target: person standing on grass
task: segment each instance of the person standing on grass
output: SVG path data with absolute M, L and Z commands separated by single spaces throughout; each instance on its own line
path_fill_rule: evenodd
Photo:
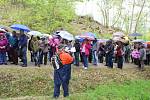
M 11 51 L 12 57 L 12 63 L 11 64 L 19 65 L 18 64 L 18 47 L 19 49 L 18 44 L 18 39 L 16 31 L 13 31 L 12 34 L 13 42 L 12 40 L 11 47 L 12 47 L 10 51 Z
M 117 44 L 118 44 L 115 52 L 117 59 L 117 67 L 121 69 L 122 69 L 123 65 L 123 57 L 124 53 L 123 48 L 123 43 L 120 41 L 118 41 Z
M 52 62 L 57 59 L 57 60 L 59 63 L 55 64 L 59 66 L 59 67 L 56 68 L 56 67 L 54 67 L 55 65 L 53 66 L 55 69 L 54 72 L 54 92 L 53 96 L 54 98 L 58 98 L 60 94 L 60 88 L 61 84 L 64 92 L 64 95 L 62 96 L 66 97 L 69 96 L 69 81 L 71 77 L 71 63 L 73 62 L 73 58 L 69 53 L 65 52 L 64 48 L 65 50 L 65 48 L 63 44 L 61 44 L 58 46 L 58 50 L 56 54 L 56 58 L 52 59 Z
M 6 53 L 7 49 L 6 51 L 6 46 L 8 45 L 8 41 L 6 37 L 5 38 L 5 34 L 1 32 L 0 35 L 0 65 L 4 64 L 7 65 Z
M 98 52 L 99 63 L 103 63 L 105 52 L 104 46 L 105 47 L 102 42 L 101 44 L 100 42 L 99 47 L 99 48 L 97 52 Z
M 107 43 L 106 52 L 106 58 L 107 62 L 106 60 L 106 66 L 108 66 L 108 68 L 113 68 L 113 62 L 114 48 L 113 41 L 111 40 L 106 41 L 109 43 Z
M 142 45 L 141 43 L 139 51 L 140 53 L 139 65 L 139 69 L 143 71 L 144 69 L 144 62 L 146 59 L 146 50 L 143 43 Z
M 88 58 L 90 53 L 91 45 L 89 42 L 91 41 L 88 41 L 86 38 L 82 44 L 81 49 L 82 59 L 83 61 L 84 69 L 87 69 L 88 67 Z
M 79 66 L 79 61 L 80 49 L 80 45 L 79 40 L 75 40 L 74 46 L 76 50 L 76 52 L 74 52 L 75 59 L 74 59 L 76 67 L 77 66 Z
M 39 57 L 39 41 L 37 37 L 32 37 L 32 39 L 30 43 L 30 49 L 32 52 L 32 54 L 35 64 L 36 67 L 38 65 L 40 68 Z
M 93 65 L 96 65 L 97 67 L 98 61 L 97 51 L 98 49 L 98 43 L 96 37 L 95 40 L 93 42 L 92 49 L 93 61 Z
M 24 67 L 27 67 L 27 47 L 28 37 L 25 35 L 23 30 L 20 30 L 20 35 L 22 36 L 19 37 L 19 41 L 18 45 L 19 45 L 20 52 L 22 55 L 21 60 L 22 58 L 23 64 L 20 66 Z
M 28 49 L 30 52 L 31 63 L 32 62 L 34 62 L 33 52 L 31 48 L 32 48 L 31 44 L 32 38 L 33 40 L 33 35 L 32 35 L 28 43 Z

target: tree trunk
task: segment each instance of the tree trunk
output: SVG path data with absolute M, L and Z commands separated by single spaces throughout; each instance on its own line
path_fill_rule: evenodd
M 133 5 L 132 12 L 131 21 L 128 33 L 131 33 L 132 27 L 133 18 L 135 5 L 135 0 L 133 1 Z
M 119 8 L 120 9 L 119 12 L 118 16 L 116 20 L 111 26 L 114 27 L 117 22 L 118 22 L 120 17 L 121 17 L 122 12 L 122 8 L 123 0 L 122 0 Z
M 145 4 L 145 0 L 144 0 L 141 8 L 140 12 L 136 21 L 135 29 L 134 32 L 136 33 L 139 22 L 141 15 L 142 12 Z

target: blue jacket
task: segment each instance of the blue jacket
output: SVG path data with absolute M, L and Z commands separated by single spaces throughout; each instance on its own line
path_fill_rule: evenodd
M 24 34 L 20 36 L 18 45 L 20 46 L 18 47 L 24 48 L 22 47 L 27 47 L 28 37 Z

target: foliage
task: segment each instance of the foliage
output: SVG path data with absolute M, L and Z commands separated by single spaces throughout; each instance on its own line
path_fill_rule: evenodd
M 40 31 L 46 33 L 50 33 L 56 30 L 61 27 L 67 27 L 69 22 L 72 21 L 72 20 L 75 16 L 73 8 L 73 0 L 67 0 L 69 1 L 63 0 L 17 0 L 14 2 L 7 1 L 9 2 L 3 2 L 3 6 L 4 4 L 6 8 L 3 8 L 3 10 L 1 12 L 3 16 L 1 17 L 7 20 L 10 20 L 10 23 L 3 22 L 3 24 L 1 21 L 1 24 L 8 25 L 6 24 L 10 25 L 14 23 L 18 23 L 25 24 L 31 28 L 31 29 Z M 9 11 L 9 13 L 4 12 L 6 11 Z M 71 31 L 70 29 L 69 31 Z

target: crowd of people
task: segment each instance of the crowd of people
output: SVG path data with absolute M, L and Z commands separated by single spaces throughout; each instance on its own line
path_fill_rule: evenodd
M 93 40 L 86 38 L 76 38 L 75 41 L 69 40 L 63 38 L 58 34 L 59 32 L 54 33 L 52 38 L 47 37 L 33 36 L 35 35 L 30 36 L 24 33 L 23 29 L 22 31 L 21 29 L 19 33 L 15 31 L 11 33 L 4 29 L 0 29 L 0 65 L 7 65 L 9 61 L 12 64 L 18 65 L 20 61 L 21 62 L 22 62 L 21 66 L 23 67 L 27 67 L 28 63 L 28 61 L 32 62 L 36 66 L 40 67 L 42 63 L 43 64 L 47 66 L 48 62 L 51 62 L 54 68 L 54 92 L 53 96 L 54 98 L 58 98 L 60 94 L 60 86 L 62 85 L 64 93 L 64 97 L 70 96 L 69 95 L 69 91 L 68 87 L 69 85 L 69 81 L 71 77 L 71 64 L 73 64 L 78 67 L 82 64 L 84 69 L 88 69 L 89 65 L 89 63 L 91 63 L 95 66 L 99 66 L 99 63 L 105 63 L 105 65 L 109 68 L 114 68 L 113 64 L 116 63 L 118 68 L 122 69 L 124 63 L 132 63 L 138 65 L 139 70 L 143 71 L 144 69 L 144 64 L 149 65 L 150 63 L 150 49 L 148 45 L 146 48 L 145 44 L 141 43 L 142 42 L 131 43 L 128 41 L 124 42 L 120 40 L 115 41 L 111 39 L 110 39 L 106 41 L 100 41 L 96 38 L 92 39 Z M 31 57 L 27 57 L 29 52 Z M 27 62 L 27 58 L 29 58 L 28 60 Z
M 117 67 L 121 69 L 123 68 L 123 64 L 124 62 L 128 63 L 130 62 L 139 65 L 139 68 L 143 68 L 144 64 L 145 64 L 149 65 L 150 59 L 150 49 L 145 47 L 143 43 L 135 43 L 131 45 L 129 42 L 125 43 L 121 41 L 115 41 L 111 40 L 111 39 L 105 42 L 99 42 L 96 38 L 93 40 L 86 39 L 86 38 L 81 41 L 80 39 L 76 39 L 75 41 L 69 41 L 56 34 L 50 39 L 47 37 L 32 36 L 28 36 L 22 31 L 19 32 L 21 33 L 18 33 L 14 31 L 10 34 L 7 30 L 1 29 L 0 32 L 0 62 L 1 66 L 3 64 L 7 65 L 8 63 L 6 62 L 11 62 L 11 64 L 15 64 L 16 66 L 19 62 L 23 62 L 21 66 L 26 67 L 27 67 L 27 49 L 30 53 L 31 57 L 31 62 L 34 62 L 35 66 L 39 66 L 39 68 L 41 64 L 47 65 L 48 60 L 49 61 L 51 62 L 51 59 L 56 52 L 59 44 L 64 44 L 66 48 L 65 50 L 70 53 L 70 55 L 74 57 L 74 65 L 79 66 L 82 64 L 80 62 L 84 63 L 83 64 L 84 69 L 88 69 L 88 64 L 91 63 L 96 66 L 100 63 L 106 63 L 105 65 L 109 68 L 113 68 L 113 62 L 117 63 Z M 75 48 L 75 51 L 71 52 L 71 48 Z

